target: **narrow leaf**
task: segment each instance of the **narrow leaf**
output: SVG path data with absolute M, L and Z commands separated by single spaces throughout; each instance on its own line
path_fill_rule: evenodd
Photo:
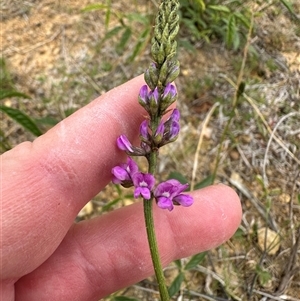
M 107 31 L 109 23 L 110 22 L 111 8 L 111 1 L 109 0 L 106 2 L 108 3 L 108 7 L 106 12 L 105 21 L 105 27 Z
M 0 100 L 11 97 L 19 97 L 31 99 L 29 98 L 31 97 L 23 93 L 17 91 L 11 90 L 0 90 Z
M 236 33 L 236 27 L 235 16 L 233 15 L 232 14 L 229 18 L 227 26 L 226 39 L 226 46 L 229 48 L 233 46 Z
M 139 37 L 139 39 L 134 48 L 132 54 L 128 59 L 128 62 L 132 62 L 141 51 L 143 47 L 147 42 L 148 41 L 147 36 L 149 36 L 150 30 L 148 27 L 147 29 L 143 31 Z
M 17 109 L 8 107 L 6 106 L 0 106 L 0 110 L 7 114 L 10 117 L 21 125 L 26 129 L 36 136 L 39 136 L 43 134 L 35 123 L 29 116 Z
M 196 184 L 194 188 L 195 190 L 203 188 L 213 184 L 213 177 L 214 176 L 210 175 L 208 176 L 200 182 Z
M 111 38 L 119 33 L 119 31 L 124 27 L 122 26 L 119 26 L 115 27 L 111 30 L 107 32 L 102 41 L 103 43 L 106 40 Z
M 183 273 L 179 273 L 170 286 L 168 290 L 170 298 L 172 298 L 180 289 L 182 283 L 184 279 L 184 275 Z
M 189 270 L 195 267 L 203 261 L 207 253 L 208 252 L 201 252 L 203 253 L 199 253 L 193 256 L 192 257 L 189 262 L 188 262 L 184 268 L 185 270 Z
M 131 36 L 132 32 L 130 28 L 128 26 L 124 31 L 121 37 L 120 41 L 116 47 L 116 51 L 118 54 L 122 54 L 123 53 L 126 46 Z
M 108 8 L 108 6 L 103 4 L 92 4 L 88 5 L 81 10 L 81 12 L 89 12 L 91 11 L 104 9 Z
M 228 7 L 221 5 L 210 5 L 207 7 L 213 10 L 227 13 L 230 13 L 230 9 Z
M 172 172 L 168 175 L 168 179 L 174 179 L 178 180 L 181 184 L 185 184 L 189 182 L 188 181 L 180 172 L 178 172 L 174 171 L 176 172 Z
M 289 1 L 285 0 L 280 0 L 280 1 L 289 11 L 293 16 L 295 13 L 293 9 L 292 5 Z

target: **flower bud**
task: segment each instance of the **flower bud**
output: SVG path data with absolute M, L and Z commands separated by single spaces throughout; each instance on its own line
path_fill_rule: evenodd
M 145 120 L 141 123 L 140 128 L 140 137 L 141 141 L 147 144 L 151 144 L 151 138 L 148 131 L 148 122 L 149 121 Z
M 152 91 L 150 91 L 148 95 L 149 99 L 149 109 L 148 113 L 153 116 L 154 115 L 156 114 L 158 110 L 159 94 L 158 89 L 156 88 Z
M 153 141 L 157 144 L 155 145 L 159 145 L 163 138 L 165 127 L 163 121 L 161 121 L 158 126 L 156 130 L 155 134 L 153 138 Z
M 160 112 L 163 114 L 168 107 L 177 100 L 177 94 L 175 86 L 169 83 L 168 83 L 165 88 L 160 104 Z

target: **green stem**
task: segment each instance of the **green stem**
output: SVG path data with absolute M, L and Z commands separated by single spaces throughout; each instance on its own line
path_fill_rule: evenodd
M 161 301 L 168 301 L 170 300 L 167 288 L 165 284 L 165 280 L 163 272 L 162 265 L 160 260 L 157 242 L 154 228 L 153 211 L 152 205 L 153 201 L 152 197 L 150 200 L 144 200 L 144 214 L 147 234 L 152 261 L 159 288 L 160 295 L 161 299 Z
M 167 288 L 165 284 L 165 280 L 162 266 L 159 254 L 157 242 L 155 232 L 153 214 L 153 197 L 149 200 L 144 199 L 143 203 L 144 207 L 144 215 L 146 227 L 148 241 L 153 265 L 158 284 L 160 293 L 161 301 L 169 301 L 170 299 L 169 294 Z M 148 159 L 149 165 L 149 172 L 154 174 L 156 167 L 157 155 L 157 151 L 152 151 Z

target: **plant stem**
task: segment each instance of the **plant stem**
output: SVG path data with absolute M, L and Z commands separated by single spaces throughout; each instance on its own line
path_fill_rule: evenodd
M 161 301 L 170 301 L 169 294 L 167 288 L 165 284 L 165 280 L 159 254 L 157 242 L 155 232 L 153 214 L 153 197 L 149 200 L 144 199 L 143 203 L 144 207 L 144 215 L 146 227 L 148 241 L 153 265 L 158 284 L 160 293 Z M 149 165 L 149 172 L 153 174 L 156 168 L 157 154 L 158 155 L 157 151 L 152 151 L 148 159 Z
M 154 228 L 153 211 L 153 198 L 149 199 L 151 200 L 145 200 L 144 198 L 144 214 L 146 226 L 147 235 L 149 244 L 150 251 L 153 265 L 159 288 L 160 296 L 161 297 L 161 301 L 166 301 L 170 300 L 167 288 L 165 284 L 165 280 L 161 263 L 159 255 L 157 242 Z

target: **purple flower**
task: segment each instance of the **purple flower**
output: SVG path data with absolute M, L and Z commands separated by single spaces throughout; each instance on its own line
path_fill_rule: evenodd
M 172 142 L 176 140 L 178 136 L 180 130 L 180 126 L 178 122 L 175 121 L 174 120 L 170 126 L 168 136 L 168 142 Z
M 174 120 L 175 121 L 179 122 L 180 117 L 180 113 L 178 109 L 175 108 L 172 113 L 170 117 L 170 119 Z
M 179 121 L 180 117 L 180 114 L 178 109 L 174 109 L 172 113 L 168 119 L 164 124 L 164 129 L 163 138 L 159 145 L 159 147 L 160 147 L 166 144 L 174 141 L 177 139 L 180 129 Z
M 169 83 L 166 86 L 162 95 L 162 98 L 160 104 L 160 110 L 163 114 L 169 106 L 177 100 L 177 92 L 175 86 Z
M 138 172 L 138 166 L 135 162 L 135 161 L 128 157 L 127 162 L 113 168 L 111 172 L 112 172 L 113 176 L 112 182 L 115 184 L 120 184 L 125 187 L 129 187 L 133 186 L 132 176 L 137 172 Z
M 156 88 L 152 91 L 148 91 L 148 87 L 147 85 L 143 85 L 140 90 L 138 98 L 140 105 L 144 107 L 144 108 L 150 115 L 154 115 L 156 114 L 158 109 L 159 95 L 158 89 Z
M 174 179 L 173 179 L 166 181 L 159 184 L 154 191 L 154 195 L 158 206 L 163 209 L 168 209 L 169 211 L 173 210 L 175 204 L 176 205 L 181 205 L 187 207 L 192 205 L 193 203 L 193 199 L 190 195 L 184 194 L 181 193 L 188 187 L 188 184 L 182 184 L 178 181 Z
M 145 120 L 141 123 L 140 128 L 140 137 L 141 141 L 142 141 L 149 144 L 151 143 L 150 138 L 151 138 L 148 131 L 148 122 L 149 121 Z
M 148 103 L 148 87 L 147 85 L 143 85 L 140 90 L 138 98 L 139 98 L 139 103 L 143 106 L 147 105 Z
M 156 88 L 152 91 L 150 91 L 148 95 L 149 99 L 149 109 L 148 113 L 154 115 L 157 113 L 159 100 L 159 95 L 158 88 Z
M 120 150 L 124 150 L 128 155 L 135 156 L 143 156 L 147 154 L 143 148 L 133 146 L 125 135 L 122 135 L 117 138 L 117 145 Z
M 129 152 L 133 152 L 133 148 L 132 145 L 126 136 L 127 135 L 122 135 L 117 138 L 117 145 L 120 150 L 123 150 Z
M 164 124 L 165 123 L 161 121 L 158 126 L 156 130 L 155 134 L 153 138 L 155 143 L 158 144 L 162 141 L 164 133 L 165 128 Z
M 137 197 L 142 196 L 144 199 L 149 200 L 151 197 L 151 192 L 153 188 L 155 183 L 155 179 L 153 175 L 152 174 L 148 174 L 137 172 L 132 177 L 134 186 L 135 186 L 134 194 L 134 198 L 139 198 Z
M 175 86 L 169 83 L 168 83 L 165 88 L 162 97 L 164 99 L 168 97 L 172 98 L 176 96 L 177 93 L 176 90 Z

